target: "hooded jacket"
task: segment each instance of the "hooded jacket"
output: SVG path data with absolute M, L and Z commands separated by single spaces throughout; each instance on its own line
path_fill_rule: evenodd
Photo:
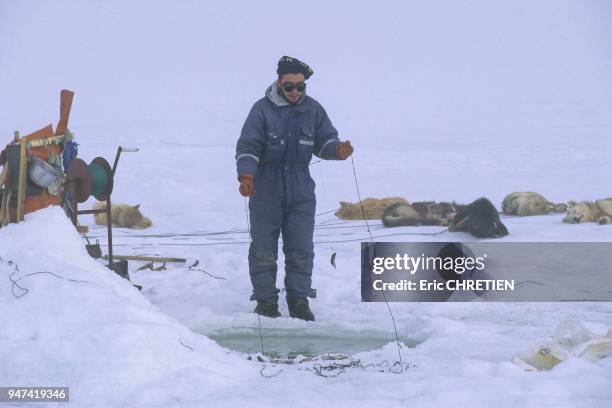
M 266 89 L 266 95 L 254 104 L 246 120 L 236 147 L 236 162 L 238 176 L 243 173 L 251 173 L 256 175 L 261 168 L 275 167 L 279 166 L 308 171 L 308 166 L 313 154 L 322 159 L 335 160 L 336 147 L 340 143 L 337 131 L 332 124 L 325 110 L 316 100 L 305 94 L 296 104 L 291 104 L 280 95 L 276 81 Z

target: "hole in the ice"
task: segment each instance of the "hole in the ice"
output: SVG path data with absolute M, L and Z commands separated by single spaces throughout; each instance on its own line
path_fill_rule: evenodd
M 346 355 L 350 355 L 361 352 L 379 349 L 390 342 L 395 342 L 395 337 L 392 332 L 374 331 L 357 331 L 335 330 L 319 331 L 292 329 L 267 328 L 262 331 L 264 353 L 270 357 L 285 358 L 293 358 L 297 356 L 314 357 L 327 354 L 340 353 Z M 257 353 L 261 351 L 259 328 L 227 328 L 202 332 L 208 337 L 214 340 L 222 346 L 234 350 L 244 353 Z M 409 347 L 414 347 L 421 342 L 414 339 L 410 339 L 400 336 L 399 341 Z

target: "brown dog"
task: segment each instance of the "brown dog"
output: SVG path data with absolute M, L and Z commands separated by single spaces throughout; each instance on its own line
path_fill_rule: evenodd
M 563 203 L 555 203 L 549 202 L 546 198 L 539 194 L 534 192 L 513 192 L 505 197 L 502 203 L 502 210 L 504 214 L 524 216 L 535 215 L 544 215 L 552 212 L 559 213 L 564 213 L 567 209 L 567 205 Z
M 354 204 L 349 202 L 340 202 L 340 209 L 334 214 L 339 218 L 347 220 L 359 220 L 364 219 L 363 211 L 365 211 L 367 219 L 381 219 L 382 216 L 385 210 L 390 206 L 397 203 L 409 204 L 406 199 L 399 197 L 387 197 L 382 199 L 368 198 L 365 199 L 360 202 Z

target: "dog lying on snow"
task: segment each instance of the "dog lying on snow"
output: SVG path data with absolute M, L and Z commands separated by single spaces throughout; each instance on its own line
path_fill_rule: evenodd
M 567 205 L 563 203 L 556 204 L 548 201 L 540 194 L 533 192 L 513 192 L 505 197 L 502 203 L 502 210 L 504 214 L 511 215 L 527 216 L 534 215 L 544 215 L 551 212 L 562 213 L 567 210 Z
M 382 216 L 382 222 L 387 227 L 407 226 L 428 225 L 448 226 L 459 208 L 465 207 L 454 203 L 442 202 L 438 203 L 431 201 L 426 202 L 404 203 L 397 203 L 390 206 L 385 210 Z
M 382 216 L 385 210 L 390 206 L 397 203 L 402 203 L 409 204 L 406 199 L 399 197 L 387 197 L 382 199 L 368 198 L 362 200 L 361 202 L 355 203 L 340 201 L 340 209 L 334 214 L 339 218 L 346 220 L 360 220 L 364 219 L 362 208 L 362 205 L 365 211 L 367 219 L 381 219 Z
M 509 234 L 508 230 L 501 221 L 497 210 L 491 202 L 485 198 L 480 198 L 458 210 L 449 227 L 449 231 L 454 232 L 460 231 L 467 232 L 476 237 L 481 238 L 501 237 Z
M 139 210 L 140 204 L 133 206 L 122 204 L 111 204 L 111 219 L 112 225 L 128 228 L 137 229 L 144 229 L 152 226 L 151 220 L 143 216 Z M 107 225 L 107 217 L 106 213 L 101 213 L 99 214 L 94 214 L 95 221 L 97 225 Z M 93 209 L 106 209 L 106 202 L 99 202 L 99 201 L 94 204 Z
M 467 232 L 479 238 L 499 237 L 508 235 L 508 231 L 500 219 L 497 211 L 491 202 L 485 198 L 481 198 L 468 205 L 444 202 L 439 203 L 431 202 L 419 202 L 411 204 L 398 203 L 391 206 L 384 212 L 382 219 L 383 224 L 388 227 L 426 225 L 448 226 L 450 231 L 454 232 L 458 231 Z
M 606 199 L 598 200 L 594 202 L 590 201 L 583 201 L 579 203 L 573 201 L 569 201 L 566 216 L 563 220 L 563 222 L 567 223 L 596 222 L 601 225 L 606 224 L 612 224 L 612 198 L 608 198 Z

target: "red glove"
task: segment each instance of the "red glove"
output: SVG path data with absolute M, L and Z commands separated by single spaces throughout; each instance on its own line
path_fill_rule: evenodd
M 354 149 L 353 148 L 349 140 L 342 142 L 337 146 L 336 151 L 336 158 L 339 160 L 345 160 L 352 154 Z
M 242 196 L 249 197 L 255 194 L 254 178 L 253 174 L 249 173 L 244 173 L 239 176 L 240 182 L 239 190 Z

